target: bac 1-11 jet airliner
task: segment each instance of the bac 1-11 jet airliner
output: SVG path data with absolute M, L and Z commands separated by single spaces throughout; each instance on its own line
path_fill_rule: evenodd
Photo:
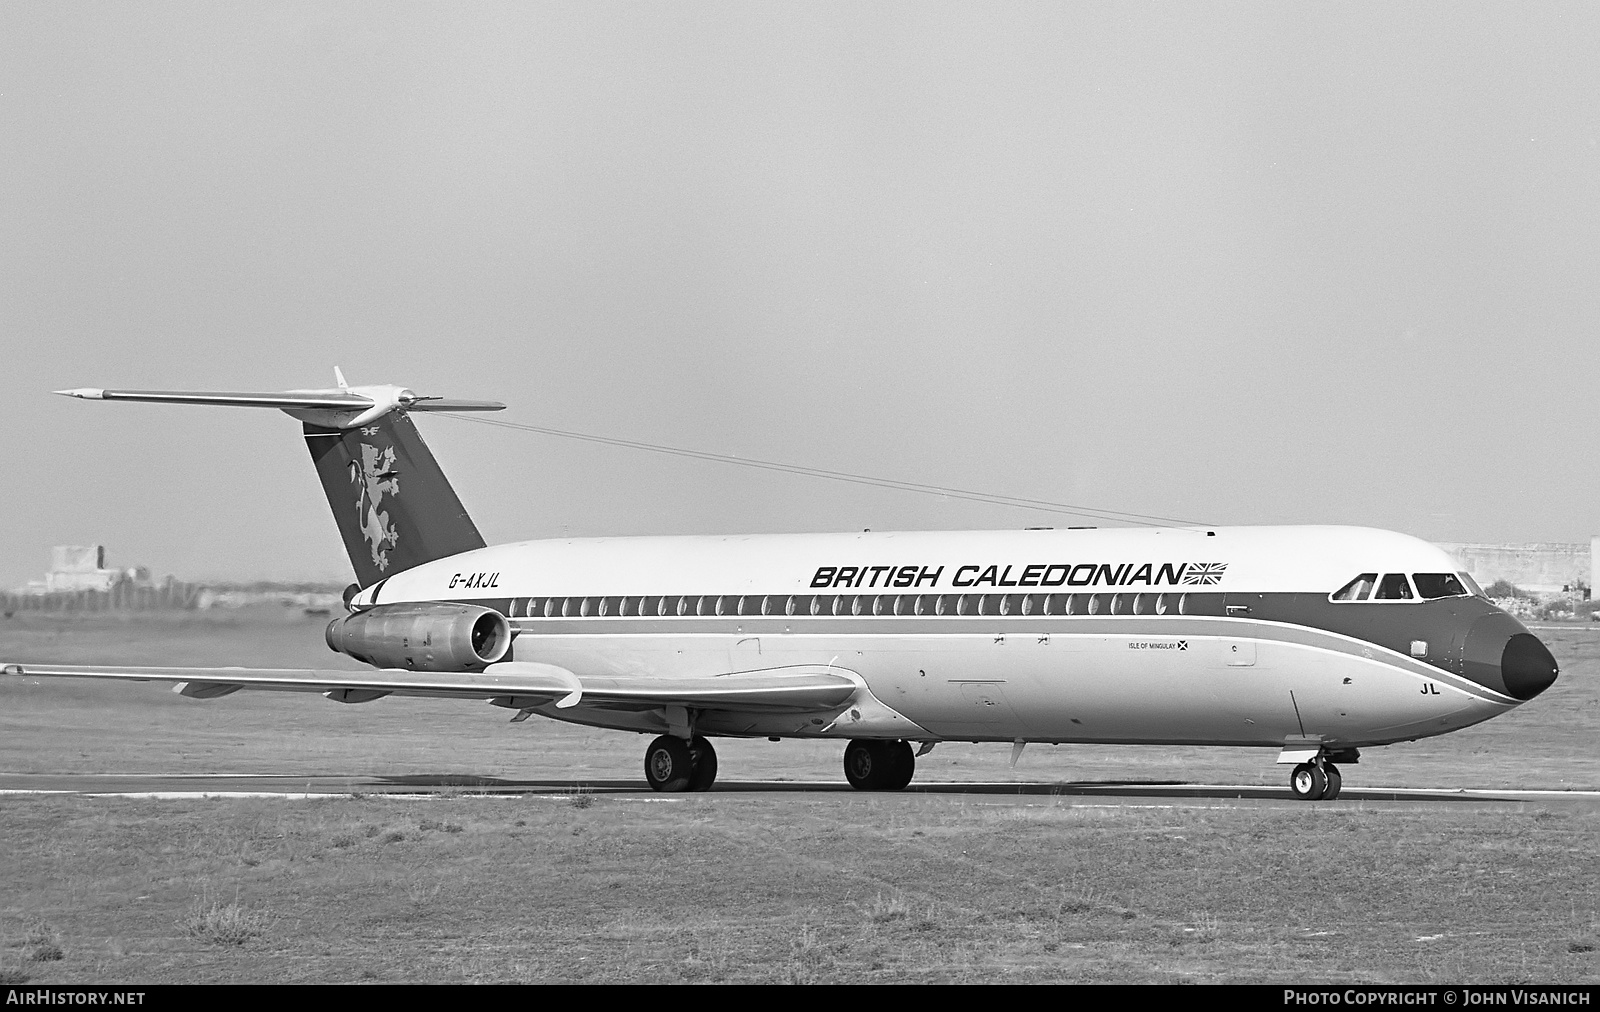
M 1255 746 L 1277 748 L 1297 798 L 1333 799 L 1360 749 L 1447 733 L 1506 712 L 1546 690 L 1558 675 L 1553 655 L 1514 618 L 1495 606 L 1443 550 L 1407 535 L 1354 527 L 1209 527 L 560 539 L 487 546 L 411 421 L 416 412 L 500 410 L 498 403 L 422 397 L 397 386 L 346 386 L 261 394 L 80 389 L 59 392 L 84 399 L 279 408 L 298 420 L 358 579 L 325 635 L 330 648 L 371 665 L 371 672 L 226 668 L 91 667 L 8 663 L 7 674 L 171 681 L 184 696 L 208 700 L 246 688 L 314 692 L 347 704 L 396 695 L 482 700 L 515 713 L 653 735 L 644 757 L 645 780 L 655 791 L 707 791 L 717 776 L 716 737 L 841 738 L 848 783 L 865 790 L 900 790 L 912 779 L 916 757 L 947 741 Z

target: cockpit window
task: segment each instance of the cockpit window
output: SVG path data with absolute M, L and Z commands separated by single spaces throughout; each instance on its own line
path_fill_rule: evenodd
M 1469 596 L 1470 592 L 1458 578 L 1456 574 L 1448 573 L 1413 573 L 1413 580 L 1420 596 L 1427 600 L 1457 596 Z
M 1414 596 L 1405 574 L 1401 573 L 1384 574 L 1379 584 L 1373 600 L 1411 600 Z
M 1476 581 L 1467 572 L 1459 572 L 1458 575 L 1464 584 L 1474 596 L 1487 599 L 1486 593 Z
M 1377 573 L 1365 573 L 1355 578 L 1331 596 L 1332 601 L 1361 601 L 1366 599 L 1375 585 L 1377 578 Z

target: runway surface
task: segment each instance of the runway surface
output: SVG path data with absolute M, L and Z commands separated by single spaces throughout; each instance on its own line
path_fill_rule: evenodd
M 688 796 L 653 793 L 639 780 L 596 780 L 514 779 L 452 775 L 373 776 L 245 774 L 0 774 L 0 795 L 64 795 L 174 799 L 210 797 L 299 799 L 374 796 L 402 798 L 464 796 L 500 797 L 563 796 L 583 793 L 635 800 L 666 800 Z M 1091 799 L 1125 805 L 1220 801 L 1236 803 L 1294 802 L 1286 787 L 1146 781 L 1091 781 L 1056 783 L 974 782 L 914 782 L 901 795 L 976 795 L 1023 800 L 1043 798 Z M 1389 787 L 1346 787 L 1336 803 L 1419 803 L 1477 807 L 1534 804 L 1554 804 L 1600 808 L 1600 791 L 1467 790 Z M 842 781 L 748 781 L 718 780 L 713 794 L 859 794 Z

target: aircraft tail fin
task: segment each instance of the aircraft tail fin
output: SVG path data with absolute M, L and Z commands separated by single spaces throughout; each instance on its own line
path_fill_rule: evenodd
M 86 399 L 276 408 L 304 422 L 305 439 L 360 586 L 364 588 L 388 576 L 432 560 L 485 546 L 484 540 L 408 415 L 416 411 L 484 411 L 504 409 L 503 403 L 418 396 L 408 389 L 390 386 L 348 386 L 336 368 L 337 389 L 270 392 L 152 391 L 81 388 L 56 393 Z
M 360 586 L 365 588 L 383 578 L 425 562 L 486 546 L 482 537 L 407 413 L 396 411 L 359 428 L 339 430 L 306 422 L 304 436 Z

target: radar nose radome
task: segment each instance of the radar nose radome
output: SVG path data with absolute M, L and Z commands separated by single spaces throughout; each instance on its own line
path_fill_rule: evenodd
M 1522 701 L 1531 699 L 1552 685 L 1558 674 L 1558 665 L 1546 646 L 1514 618 L 1503 612 L 1480 617 L 1470 627 L 1464 646 L 1464 675 L 1482 685 Z
M 1521 633 L 1511 637 L 1503 650 L 1501 664 L 1501 676 L 1509 694 L 1521 700 L 1528 700 L 1544 691 L 1556 680 L 1559 669 L 1554 657 L 1541 641 L 1530 633 Z

